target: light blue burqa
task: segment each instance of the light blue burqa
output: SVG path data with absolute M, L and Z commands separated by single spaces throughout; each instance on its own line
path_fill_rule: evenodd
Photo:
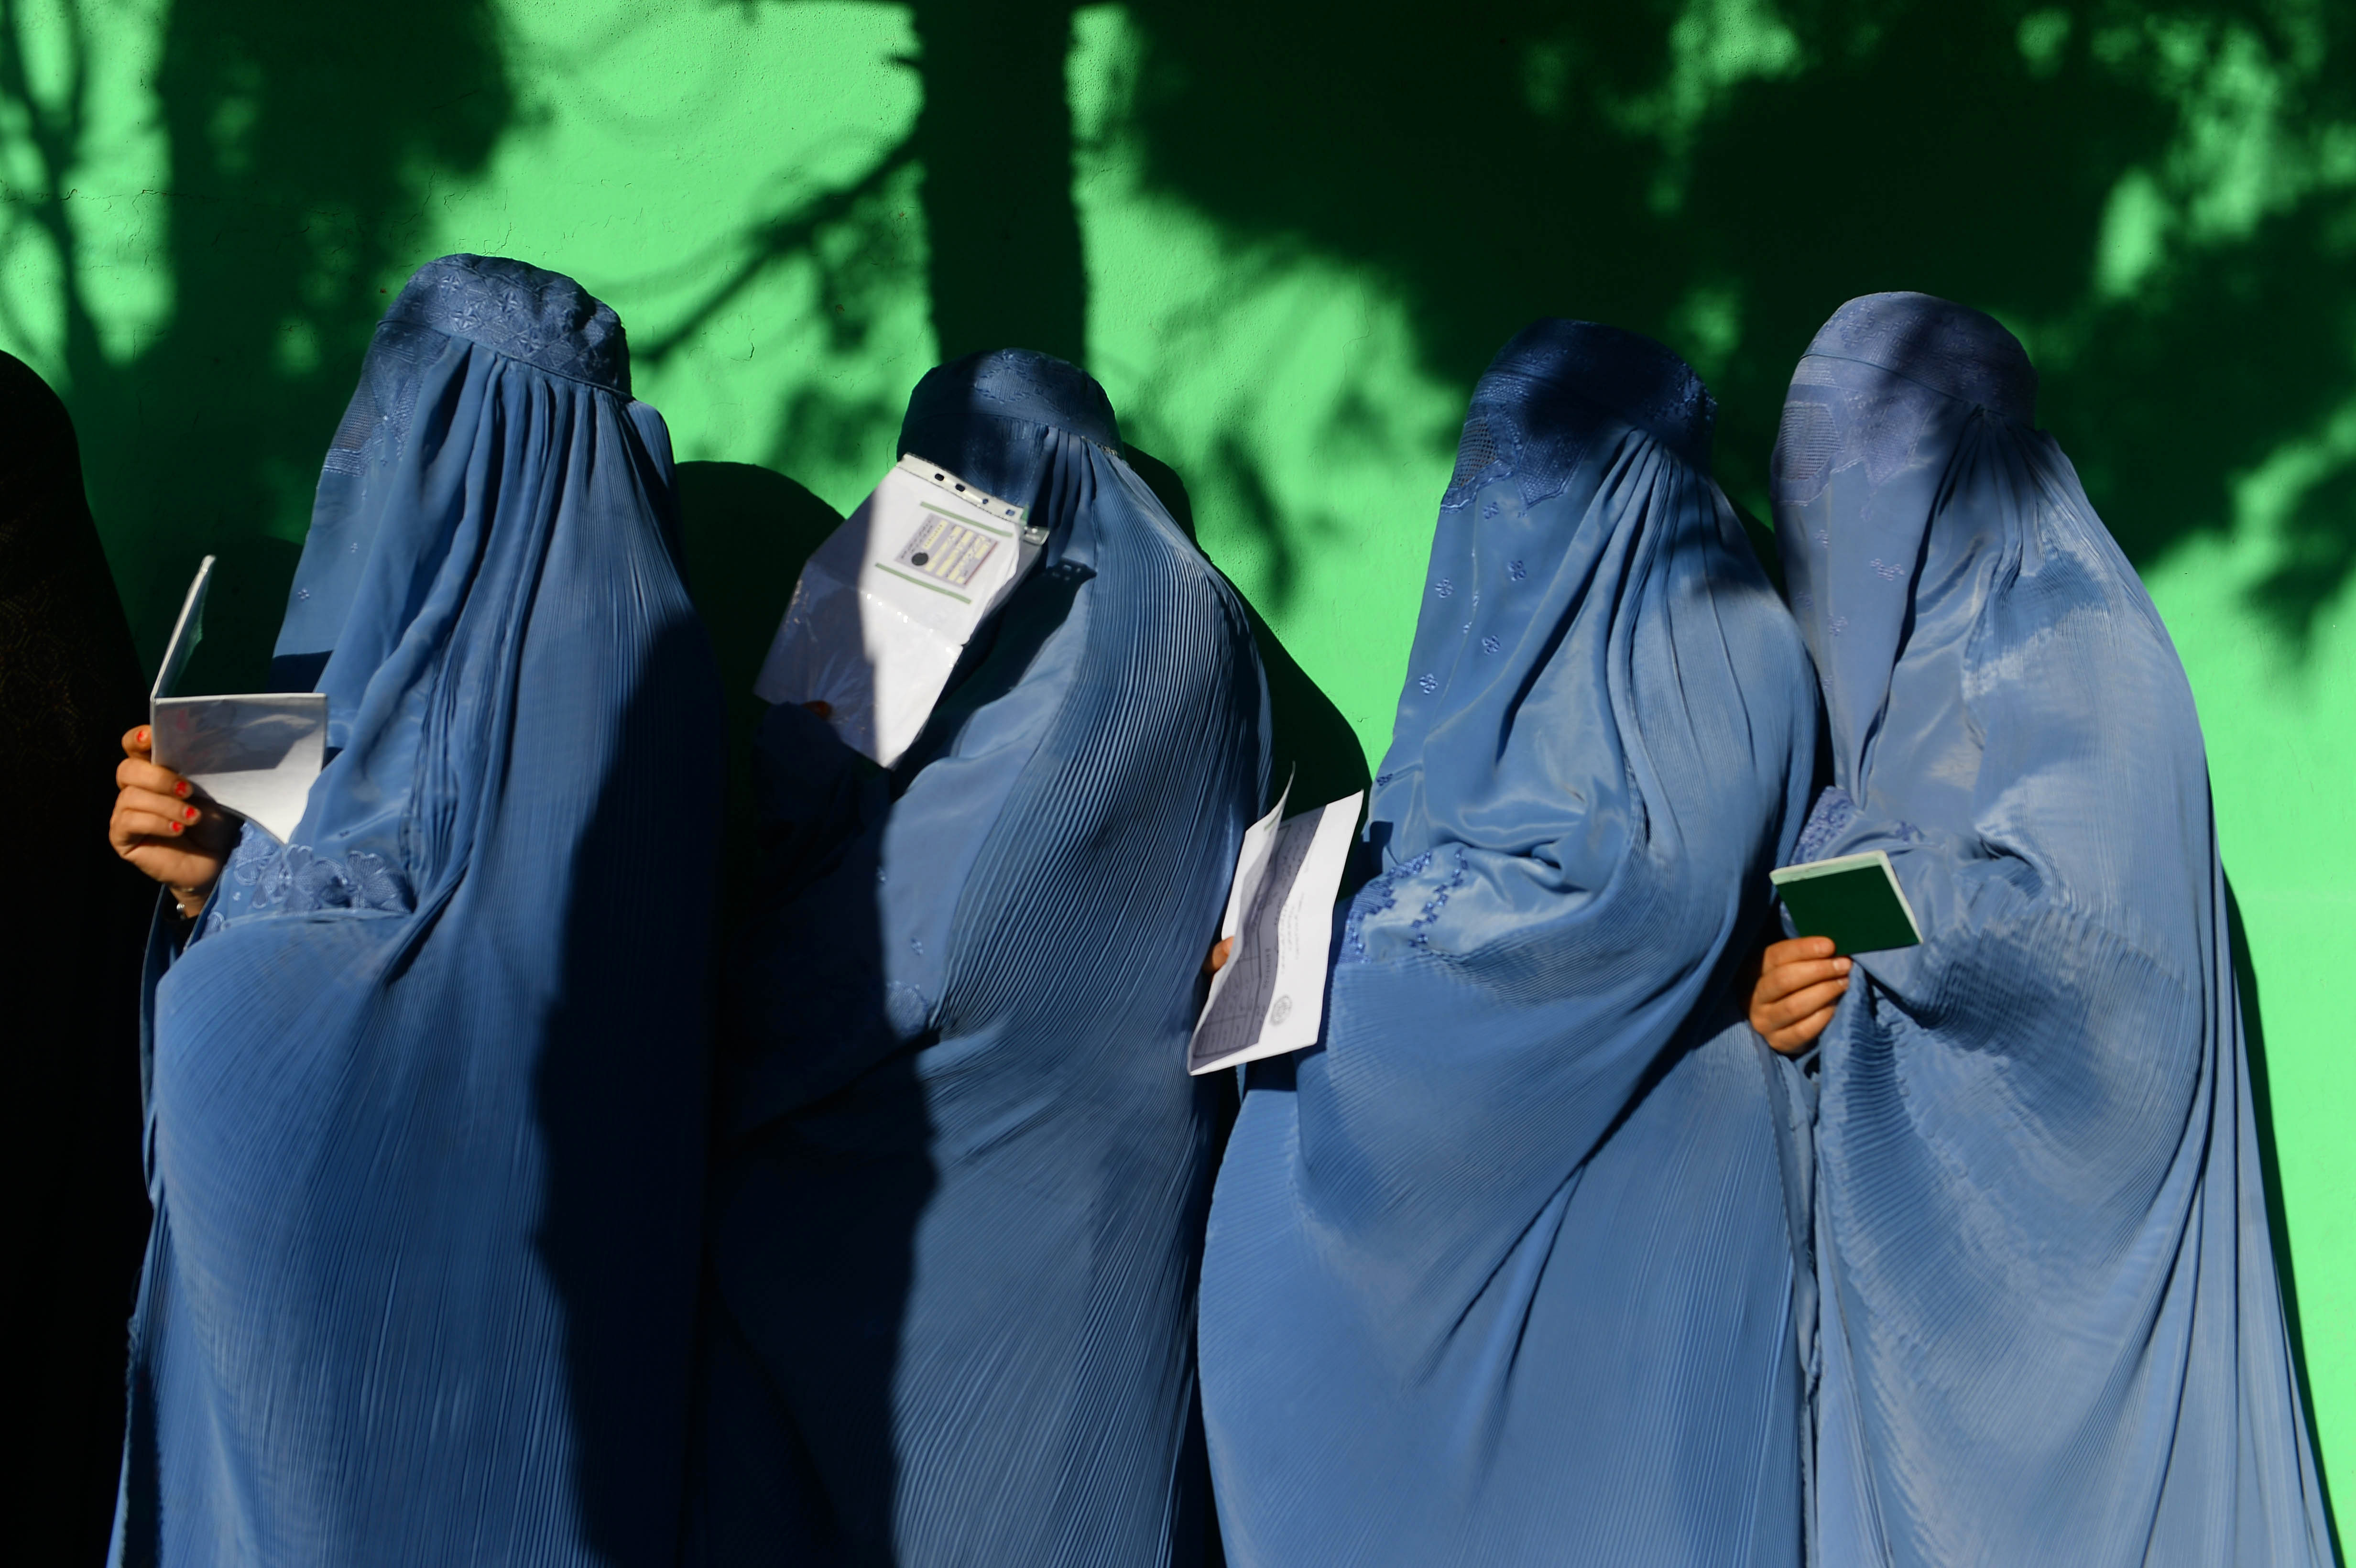
M 1731 975 L 1767 925 L 1768 881 L 1805 812 L 1817 731 L 1806 655 L 1708 468 L 1714 406 L 1691 369 L 1652 341 L 1595 325 L 1545 321 L 1509 343 L 1477 387 L 1438 525 L 1403 696 L 1369 814 L 1385 868 L 1348 909 L 1322 1049 L 1257 1065 L 1221 1169 L 1209 1227 L 1201 1321 L 1205 1413 L 1227 1560 L 1244 1568 L 1797 1563 L 1803 1554 L 1804 1323 L 1804 1161 L 1787 1109 L 1797 1076 L 1741 1023 Z
M 1804 857 L 1887 850 L 1925 933 L 1921 947 L 1867 955 L 1820 1047 L 1816 1241 L 1823 1336 L 1818 1439 L 1820 1561 L 1828 1568 L 2011 1568 L 2029 1563 L 2291 1568 L 2330 1562 L 2314 1459 L 2296 1390 L 2269 1237 L 2201 735 L 2184 674 L 2151 603 L 2052 440 L 2031 426 L 2037 377 L 2019 344 L 1988 316 L 1920 294 L 1853 300 L 1821 330 L 1795 373 L 1774 458 L 1774 516 L 1793 604 L 1822 674 L 1837 783 L 1810 818 Z
M 1224 1082 L 1186 1076 L 1185 1050 L 1243 829 L 1257 813 L 1267 752 L 1266 692 L 1243 607 L 1127 463 L 1105 394 L 1073 366 L 1011 350 L 936 368 L 913 396 L 900 446 L 1026 508 L 1049 533 L 1040 568 L 1013 593 L 894 773 L 880 774 L 798 706 L 772 709 L 756 742 L 770 873 L 730 965 L 723 1150 L 712 1239 L 711 1357 L 696 1556 L 713 1564 L 1116 1565 L 1197 1564 L 1209 1503 L 1194 1415 L 1194 1302 Z
M 132 1409 L 113 1555 L 127 1564 L 659 1564 L 676 1557 L 704 1139 L 707 956 L 723 740 L 716 679 L 673 558 L 669 448 L 658 415 L 631 400 L 621 323 L 570 280 L 512 261 L 456 255 L 421 269 L 380 325 L 327 466 L 279 646 L 282 668 L 317 670 L 337 748 L 284 848 L 250 827 L 186 952 L 150 960 L 147 1168 L 156 1213 L 133 1334 Z

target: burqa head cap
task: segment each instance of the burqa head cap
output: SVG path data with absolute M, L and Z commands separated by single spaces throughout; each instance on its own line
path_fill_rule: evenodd
M 957 467 L 960 475 L 1001 495 L 1023 498 L 1036 481 L 1037 457 L 1011 440 L 1010 423 L 1040 427 L 1076 436 L 1116 453 L 1121 450 L 1119 428 L 1108 399 L 1096 380 L 1076 366 L 1033 349 L 1003 349 L 973 354 L 929 370 L 913 392 L 900 436 L 899 452 Z
M 2033 422 L 2039 378 L 2022 344 L 1995 318 L 1969 307 L 1917 292 L 1893 292 L 1858 297 L 1845 304 L 1821 328 L 1805 352 L 1811 357 L 1850 360 L 1879 368 L 2027 425 Z
M 404 286 L 383 320 L 425 328 L 479 344 L 533 368 L 630 396 L 630 378 L 626 336 L 616 313 L 569 277 L 510 259 L 461 253 L 444 257 L 423 265 Z

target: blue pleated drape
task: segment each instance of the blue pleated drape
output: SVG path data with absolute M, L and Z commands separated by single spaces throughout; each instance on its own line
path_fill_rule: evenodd
M 1197 1561 L 1208 1507 L 1194 1422 L 1193 1307 L 1222 1085 L 1185 1076 L 1183 1054 L 1241 835 L 1265 787 L 1266 695 L 1243 607 L 1124 461 L 1104 393 L 1080 371 L 1040 355 L 1004 351 L 937 368 L 916 389 L 900 446 L 1023 506 L 1050 532 L 1041 567 L 1013 594 L 895 772 L 876 773 L 798 707 L 772 709 L 757 741 L 769 876 L 729 969 L 724 1155 L 711 1243 L 714 1281 L 696 1556 L 716 1563 L 1149 1564 Z
M 1340 933 L 1324 1045 L 1297 1058 L 1255 1064 L 1210 1215 L 1201 1321 L 1205 1413 L 1228 1562 L 1241 1566 L 1798 1563 L 1803 1520 L 1804 1174 L 1791 1069 L 1741 1024 L 1730 974 L 1765 926 L 1768 873 L 1792 844 L 1806 805 L 1817 726 L 1806 655 L 1707 468 L 1714 405 L 1689 368 L 1650 340 L 1589 324 L 1542 321 L 1508 344 L 1476 389 L 1438 530 L 1391 748 L 1376 780 L 1368 828 L 1386 869 L 1356 894 Z
M 327 460 L 279 646 L 282 670 L 315 672 L 330 702 L 333 753 L 287 846 L 249 827 L 186 952 L 150 958 L 147 1167 L 156 1214 L 134 1330 L 133 1402 L 114 1552 L 121 1563 L 654 1564 L 676 1555 L 704 1145 L 707 962 L 722 744 L 717 682 L 673 558 L 669 444 L 654 411 L 631 403 L 621 323 L 570 280 L 510 261 L 457 255 L 422 268 L 386 315 Z
M 1811 815 L 1805 856 L 1887 850 L 1925 933 L 1921 947 L 1866 955 L 1819 1049 L 1817 1249 L 1823 1318 L 1818 1448 L 1820 1559 L 1827 1567 L 2127 1564 L 2289 1568 L 2330 1561 L 2312 1452 L 2297 1396 L 2269 1238 L 2202 742 L 2187 680 L 2150 601 L 2051 439 L 2032 428 L 2036 377 L 2019 344 L 1987 316 L 1919 294 L 1853 300 L 1821 330 L 1794 375 L 1775 454 L 1774 516 L 1793 603 L 1822 674 L 1837 783 Z

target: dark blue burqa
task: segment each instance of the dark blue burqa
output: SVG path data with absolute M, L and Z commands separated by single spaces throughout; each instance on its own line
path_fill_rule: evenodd
M 1243 607 L 1125 462 L 1105 396 L 1082 372 L 1043 356 L 1009 351 L 937 368 L 916 389 L 900 446 L 1023 506 L 1051 532 L 1041 567 L 1015 593 L 894 774 L 877 773 L 798 707 L 772 709 L 757 742 L 773 873 L 729 976 L 733 1069 L 723 1104 L 731 1137 L 712 1226 L 714 1301 L 700 1553 L 714 1563 L 1140 1565 L 1195 1561 L 1207 1507 L 1194 1413 L 1194 1308 L 1201 1233 L 1215 1147 L 1219 1083 L 1185 1076 L 1183 1054 L 1241 837 L 1264 787 L 1265 691 Z
M 279 647 L 283 668 L 319 668 L 336 752 L 287 847 L 249 827 L 193 940 L 150 990 L 149 1182 L 157 1212 L 134 1331 L 133 1402 L 114 1553 L 123 1563 L 643 1564 L 673 1560 L 680 1512 L 705 1112 L 706 967 L 722 746 L 717 682 L 672 556 L 669 445 L 654 411 L 631 403 L 621 323 L 570 280 L 511 261 L 454 256 L 422 268 L 386 315 L 327 464 Z
M 2051 439 L 2031 428 L 2036 377 L 2019 343 L 1986 315 L 1919 294 L 1854 300 L 1822 329 L 1795 373 L 1774 459 L 1775 520 L 1793 603 L 1824 680 L 1837 785 L 1811 816 L 1806 856 L 1887 850 L 1925 933 L 1920 948 L 1867 955 L 1820 1047 L 1817 1240 L 1823 1358 L 1818 1439 L 1821 1560 L 1828 1568 L 2145 1564 L 2286 1568 L 2329 1562 L 2315 1466 L 2297 1393 L 2272 1257 L 2201 731 L 2184 674 L 2152 604 Z
M 1806 805 L 1816 727 L 1806 655 L 1707 468 L 1714 405 L 1689 368 L 1652 341 L 1589 324 L 1543 321 L 1508 345 L 1478 385 L 1440 518 L 1408 677 L 1369 816 L 1386 869 L 1355 895 L 1341 933 L 1323 1047 L 1257 1067 L 1223 1164 L 1209 1226 L 1201 1328 L 1205 1418 L 1227 1559 L 1247 1568 L 1339 1565 L 1797 1563 L 1801 1555 L 1804 1418 L 1795 1244 L 1804 1222 L 1804 1166 L 1786 1107 L 1794 1074 L 1740 1023 L 1730 973 L 1763 930 L 1768 872 L 1794 840 Z

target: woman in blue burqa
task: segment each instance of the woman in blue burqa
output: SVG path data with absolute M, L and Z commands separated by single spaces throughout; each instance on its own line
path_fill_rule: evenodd
M 1819 1561 L 1828 1568 L 1968 1568 L 2035 1563 L 2286 1568 L 2331 1562 L 2318 1477 L 2296 1385 L 2273 1257 L 2201 736 L 2184 673 L 2151 602 L 2051 438 L 2032 428 L 2037 377 L 2019 342 L 1983 314 L 1920 294 L 1880 294 L 1847 304 L 1818 334 L 1794 374 L 1772 466 L 1776 530 L 1794 609 L 1823 678 L 1836 780 L 1810 816 L 1802 859 L 1886 851 L 1923 933 L 1921 946 L 1862 955 L 1837 1008 L 1815 1009 L 1817 1221 L 1822 1369 L 1817 1458 Z M 1785 999 L 1773 949 L 1761 999 Z M 1772 1035 L 1789 1020 L 1753 1011 Z
M 1243 607 L 1126 462 L 1104 392 L 1079 369 L 1041 355 L 1010 351 L 972 357 L 930 371 L 913 394 L 899 447 L 1020 506 L 1048 533 L 1041 566 L 1016 589 L 908 752 L 887 775 L 866 765 L 814 714 L 784 703 L 767 713 L 756 744 L 771 867 L 756 913 L 730 961 L 723 1151 L 711 1245 L 714 1277 L 699 1554 L 713 1563 L 1144 1564 L 1197 1562 L 1209 1504 L 1194 1413 L 1194 1302 L 1222 1090 L 1183 1069 L 1205 948 L 1216 933 L 1241 837 L 1266 786 L 1266 691 Z
M 129 737 L 114 835 L 198 916 L 182 951 L 167 908 L 150 957 L 147 1168 L 156 1213 L 134 1329 L 132 1402 L 114 1554 L 120 1563 L 649 1564 L 674 1560 L 680 1519 L 704 1140 L 708 935 L 723 747 L 717 681 L 675 561 L 671 459 L 660 417 L 631 398 L 622 324 L 571 280 L 509 261 L 455 255 L 423 267 L 386 313 L 326 463 L 277 649 L 279 684 L 327 694 L 331 755 L 285 845 L 248 825 L 223 870 L 192 852 L 222 820 Z
M 1798 1563 L 1801 1553 L 1804 1401 L 1794 1248 L 1804 1211 L 1790 1069 L 1744 1026 L 1732 975 L 1767 918 L 1767 875 L 1799 830 L 1815 757 L 1815 695 L 1802 645 L 1708 469 L 1715 405 L 1689 368 L 1651 340 L 1591 324 L 1541 321 L 1507 345 L 1477 386 L 1440 517 L 1392 743 L 1376 780 L 1368 835 L 1384 866 L 1347 906 L 1321 1047 L 1253 1066 L 1210 1216 L 1201 1320 L 1205 1413 L 1227 1561 L 1249 1568 L 1341 1565 Z

